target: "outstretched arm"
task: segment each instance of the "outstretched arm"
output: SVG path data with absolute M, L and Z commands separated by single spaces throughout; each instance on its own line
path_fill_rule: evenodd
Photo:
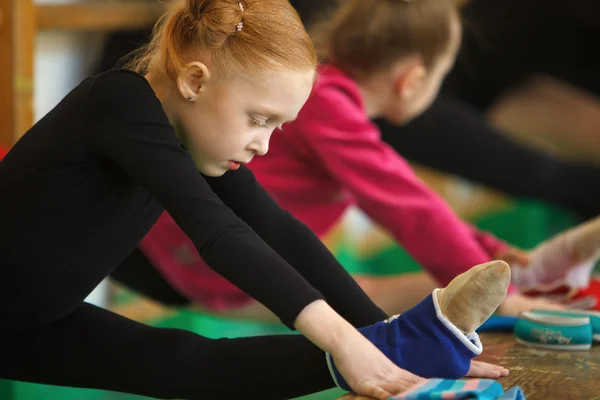
M 302 111 L 307 117 L 296 121 L 293 134 L 301 134 L 306 140 L 306 144 L 332 176 L 355 198 L 359 206 L 374 220 L 389 231 L 406 250 L 443 285 L 473 266 L 492 259 L 473 237 L 470 226 L 463 222 L 437 194 L 418 179 L 406 161 L 385 143 L 381 141 L 377 128 L 360 112 L 357 105 L 340 90 L 332 88 L 316 93 Z
M 280 208 L 259 184 L 250 170 L 242 166 L 238 171 L 230 172 L 219 178 L 206 178 L 207 182 L 219 197 L 264 240 L 326 298 L 328 303 L 341 315 L 355 326 L 366 326 L 386 318 L 386 314 L 373 303 L 360 287 L 312 231 L 288 212 Z

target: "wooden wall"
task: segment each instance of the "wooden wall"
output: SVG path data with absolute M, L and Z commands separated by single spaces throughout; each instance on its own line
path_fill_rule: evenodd
M 46 30 L 61 31 L 106 31 L 137 28 L 150 25 L 156 21 L 165 10 L 165 2 L 158 1 L 128 0 L 124 1 L 110 0 L 94 0 L 83 3 L 69 4 L 43 4 L 37 5 L 31 0 L 0 0 L 0 146 L 9 147 L 33 124 L 33 92 L 35 83 L 33 78 L 34 64 L 35 39 L 38 32 Z

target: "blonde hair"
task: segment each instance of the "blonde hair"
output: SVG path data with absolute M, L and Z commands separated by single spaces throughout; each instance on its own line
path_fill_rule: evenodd
M 316 68 L 316 53 L 312 43 L 298 15 L 287 0 L 187 0 L 179 2 L 159 20 L 154 29 L 152 39 L 148 45 L 136 52 L 133 59 L 126 67 L 142 74 L 150 72 L 159 74 L 164 73 L 174 78 L 186 63 L 188 54 L 197 54 L 208 58 L 225 77 L 234 69 L 249 72 L 271 69 L 276 66 L 295 71 L 304 71 Z
M 453 0 L 342 0 L 339 7 L 321 23 L 316 23 L 311 32 L 320 57 L 327 59 L 355 77 L 360 78 L 389 67 L 402 58 L 413 55 L 421 56 L 425 67 L 431 67 L 442 54 L 448 50 L 453 38 L 454 25 L 459 21 L 458 10 Z

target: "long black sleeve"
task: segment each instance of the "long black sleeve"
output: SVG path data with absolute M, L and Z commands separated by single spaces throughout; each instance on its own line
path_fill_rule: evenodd
M 223 202 L 228 206 L 293 267 L 314 287 L 324 295 L 330 305 L 343 317 L 355 326 L 366 326 L 387 318 L 386 314 L 376 306 L 312 231 L 288 212 L 280 208 L 256 180 L 249 169 L 242 167 L 239 171 L 229 172 L 218 178 L 206 178 L 207 182 Z
M 98 80 L 90 91 L 88 109 L 93 111 L 98 145 L 102 151 L 164 206 L 174 219 L 195 244 L 202 257 L 213 269 L 273 311 L 288 327 L 292 327 L 297 316 L 308 304 L 323 297 L 315 288 L 271 248 L 216 195 L 196 168 L 192 159 L 182 147 L 158 100 L 147 82 L 137 74 L 123 71 L 110 73 L 108 78 Z M 246 196 L 254 191 L 255 181 L 247 174 L 237 180 L 235 190 L 238 196 Z M 257 212 L 265 217 L 278 210 L 260 197 L 253 197 L 250 202 L 259 204 Z M 115 93 L 118 87 L 123 95 L 116 100 Z
M 600 186 L 591 183 L 600 181 L 600 169 L 587 165 L 562 162 L 555 158 L 533 149 L 519 144 L 510 139 L 491 126 L 478 112 L 454 98 L 443 94 L 425 114 L 405 126 L 399 127 L 382 120 L 376 121 L 382 133 L 382 138 L 403 156 L 412 161 L 475 181 L 515 196 L 529 197 L 550 202 L 576 210 L 586 216 L 596 216 L 600 211 Z

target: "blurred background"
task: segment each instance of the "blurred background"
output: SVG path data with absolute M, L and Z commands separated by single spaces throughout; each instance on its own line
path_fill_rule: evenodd
M 145 40 L 145 33 L 165 10 L 168 2 L 133 0 L 0 0 L 0 146 L 8 148 L 36 121 L 41 118 L 84 78 L 103 69 L 123 56 L 114 46 L 115 34 L 125 34 L 124 48 L 133 47 Z M 538 73 L 498 95 L 486 112 L 486 118 L 514 140 L 565 161 L 595 165 L 600 165 L 600 101 L 592 92 L 549 74 Z M 467 179 L 413 162 L 418 174 L 447 200 L 458 214 L 518 246 L 528 249 L 557 232 L 582 221 L 582 217 L 576 210 L 535 199 L 510 196 Z M 260 334 L 289 333 L 279 325 L 229 320 L 218 316 L 166 308 L 106 281 L 87 299 L 92 303 L 109 308 L 132 319 L 157 325 L 189 329 L 209 337 L 231 337 Z M 382 276 L 397 273 L 398 265 L 403 265 L 403 272 L 420 268 L 388 235 L 355 208 L 347 214 L 325 241 L 351 272 Z M 0 400 L 69 400 L 73 399 L 116 400 L 132 400 L 140 397 L 98 391 L 62 388 L 5 381 L 0 380 Z M 313 399 L 333 399 L 334 391 L 309 397 Z M 600 182 L 588 182 L 597 186 Z

